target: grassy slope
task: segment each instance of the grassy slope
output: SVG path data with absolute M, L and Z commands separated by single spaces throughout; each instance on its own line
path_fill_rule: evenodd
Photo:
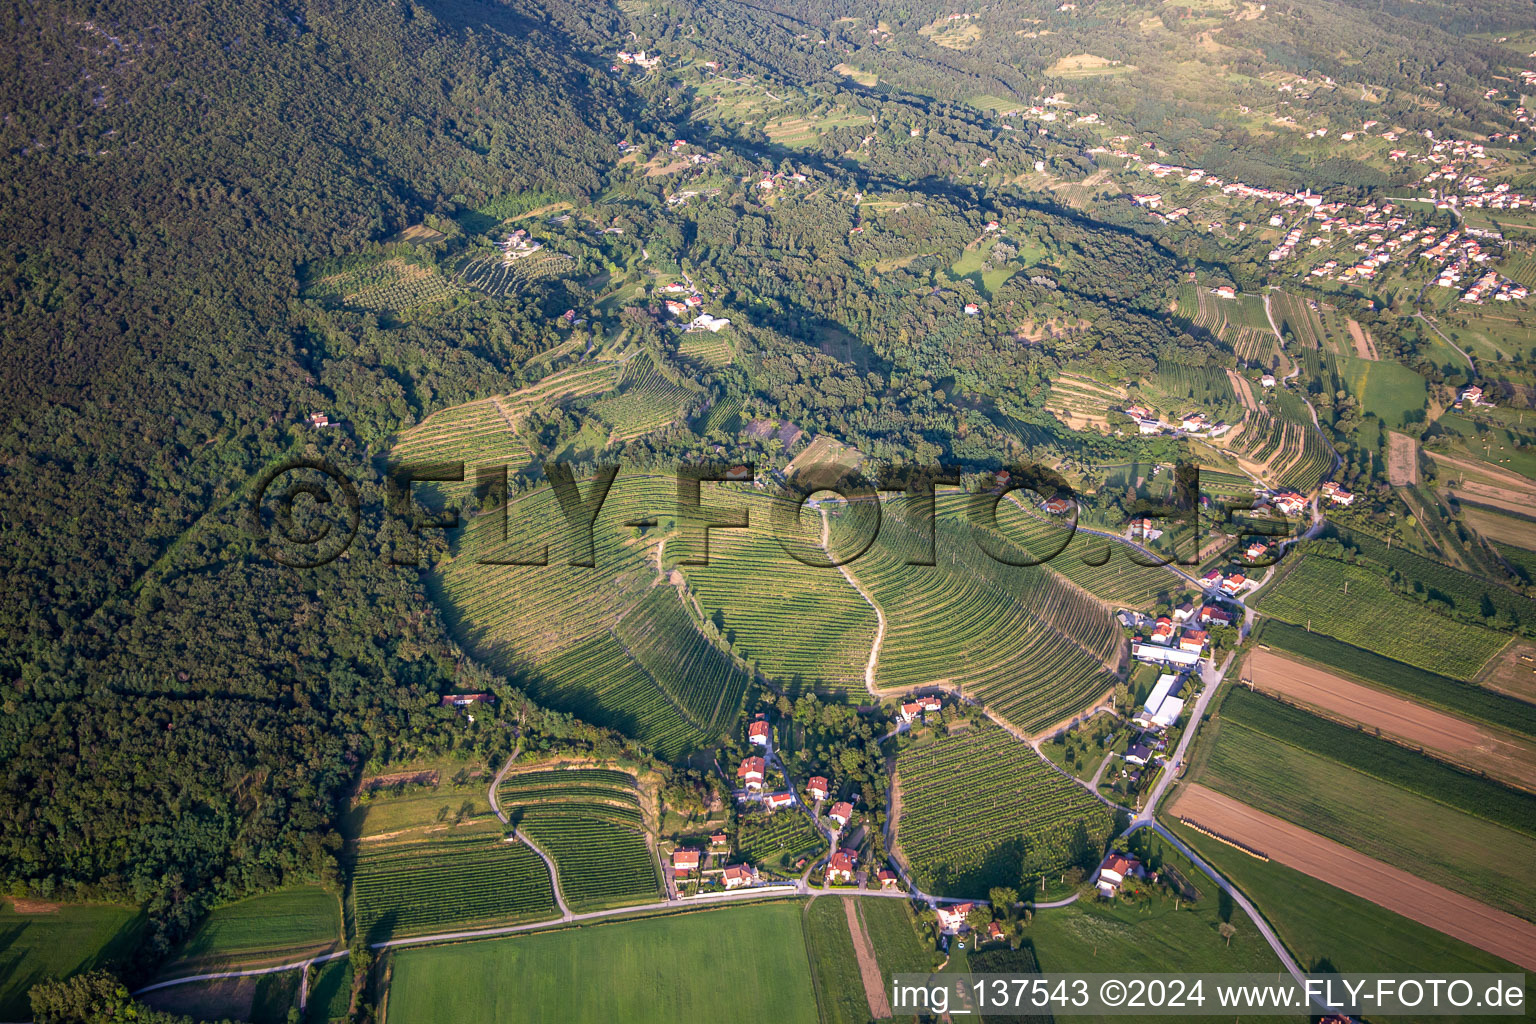
M 489 1019 L 642 1024 L 670 1024 L 689 1019 L 719 1019 L 722 1006 L 749 1008 L 754 1019 L 815 1024 L 818 1019 L 801 927 L 801 906 L 793 901 L 583 927 L 519 937 L 405 951 L 396 957 L 387 1013 L 392 1024 L 478 1024 Z
M 136 909 L 105 905 L 65 905 L 54 913 L 18 915 L 9 902 L 0 905 L 0 1020 L 23 1020 L 31 1017 L 27 989 L 44 979 L 62 977 L 98 966 L 107 966 L 132 954 L 145 921 Z
M 341 914 L 338 899 L 317 886 L 300 886 L 246 899 L 213 910 L 173 956 L 164 973 L 179 973 L 187 968 L 235 960 L 254 960 L 302 953 L 341 944 Z

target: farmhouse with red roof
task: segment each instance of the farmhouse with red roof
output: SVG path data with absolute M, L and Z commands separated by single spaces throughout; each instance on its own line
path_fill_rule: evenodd
M 750 865 L 744 864 L 728 865 L 723 871 L 723 883 L 728 890 L 751 885 L 757 883 L 758 877 L 756 869 Z
M 832 854 L 827 872 L 827 880 L 834 883 L 847 883 L 852 882 L 856 858 L 855 852 L 847 849 L 840 849 Z
M 678 848 L 672 853 L 672 866 L 675 873 L 687 873 L 698 869 L 700 865 L 701 853 L 697 850 Z
M 812 776 L 807 783 L 807 793 L 814 800 L 822 800 L 826 798 L 828 794 L 828 781 L 825 777 L 819 776 Z
M 828 815 L 833 820 L 837 822 L 840 827 L 846 826 L 851 819 L 853 810 L 851 802 L 846 801 L 841 801 L 834 804 Z
M 765 767 L 764 757 L 748 757 L 741 762 L 736 777 L 743 781 L 747 789 L 760 789 L 764 781 Z
M 764 746 L 768 744 L 771 733 L 771 727 L 769 722 L 760 719 L 752 722 L 748 729 L 748 738 L 751 743 Z

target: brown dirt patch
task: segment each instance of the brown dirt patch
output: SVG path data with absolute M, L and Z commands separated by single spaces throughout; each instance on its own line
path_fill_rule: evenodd
M 1179 815 L 1213 831 L 1263 851 L 1273 860 L 1528 969 L 1536 969 L 1536 925 L 1424 880 L 1196 783 L 1181 788 L 1174 805 Z
M 1418 462 L 1418 442 L 1409 436 L 1389 431 L 1387 435 L 1388 442 L 1387 465 L 1389 481 L 1393 487 L 1417 485 L 1419 481 Z
M 1235 371 L 1231 369 L 1226 370 L 1229 381 L 1238 400 L 1247 412 L 1257 412 L 1258 404 L 1253 395 L 1249 382 Z
M 410 771 L 381 775 L 360 780 L 357 791 L 360 793 L 404 783 L 436 786 L 440 780 L 438 770 L 434 770 Z
M 1256 688 L 1322 712 L 1327 717 L 1362 726 L 1421 749 L 1536 792 L 1536 743 L 1418 704 L 1269 651 L 1255 650 L 1248 660 L 1244 675 Z
M 893 1015 L 883 987 L 883 981 L 870 940 L 858 911 L 855 899 L 848 897 L 842 898 L 850 934 L 857 957 L 862 982 L 872 1019 L 887 1019 Z
M 1512 644 L 1488 664 L 1475 680 L 1477 684 L 1530 702 L 1536 702 L 1536 644 L 1520 642 Z
M 41 915 L 57 913 L 63 906 L 58 903 L 32 899 L 16 898 L 11 901 L 14 912 L 23 915 Z
M 1359 323 L 1352 319 L 1347 319 L 1348 330 L 1353 340 L 1356 355 L 1362 358 L 1374 361 L 1379 358 L 1374 343 L 1374 339 L 1367 330 L 1363 329 Z

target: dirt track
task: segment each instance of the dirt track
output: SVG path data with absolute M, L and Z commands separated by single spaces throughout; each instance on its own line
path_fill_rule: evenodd
M 1477 684 L 1527 701 L 1536 702 L 1536 645 L 1524 642 L 1512 644 L 1486 665 L 1476 679 Z
M 1391 485 L 1395 487 L 1418 484 L 1419 478 L 1417 453 L 1418 449 L 1417 441 L 1409 436 L 1389 431 L 1387 435 L 1388 441 L 1388 474 Z
M 1434 752 L 1450 760 L 1536 792 L 1536 744 L 1332 674 L 1327 671 L 1268 651 L 1254 650 L 1245 669 L 1245 678 L 1251 678 L 1256 688 L 1323 711 L 1328 717 L 1360 724 L 1415 747 Z
M 864 990 L 872 1019 L 884 1019 L 892 1017 L 892 1012 L 872 945 L 859 914 L 855 899 L 844 897 L 842 901 L 850 934 L 857 957 Z
M 1354 344 L 1355 352 L 1358 357 L 1374 361 L 1379 358 L 1374 345 L 1374 341 L 1369 332 L 1363 329 L 1359 323 L 1352 319 L 1347 319 L 1347 325 Z
M 1182 788 L 1172 809 L 1180 816 L 1261 851 L 1273 860 L 1528 969 L 1536 969 L 1536 925 L 1431 883 L 1196 783 Z

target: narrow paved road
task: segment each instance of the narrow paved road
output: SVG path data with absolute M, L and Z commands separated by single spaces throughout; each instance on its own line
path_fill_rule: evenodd
M 572 912 L 564 900 L 559 880 L 558 871 L 555 863 L 550 856 L 529 837 L 518 829 L 514 829 L 513 835 L 541 858 L 547 866 L 550 876 L 553 894 L 563 921 L 569 921 L 573 919 Z
M 325 963 L 349 956 L 349 951 L 341 950 L 332 953 L 269 967 L 206 973 L 182 977 L 159 982 L 142 987 L 132 993 L 136 997 L 149 992 L 165 988 L 194 982 L 258 976 L 296 970 L 303 970 L 312 965 Z

